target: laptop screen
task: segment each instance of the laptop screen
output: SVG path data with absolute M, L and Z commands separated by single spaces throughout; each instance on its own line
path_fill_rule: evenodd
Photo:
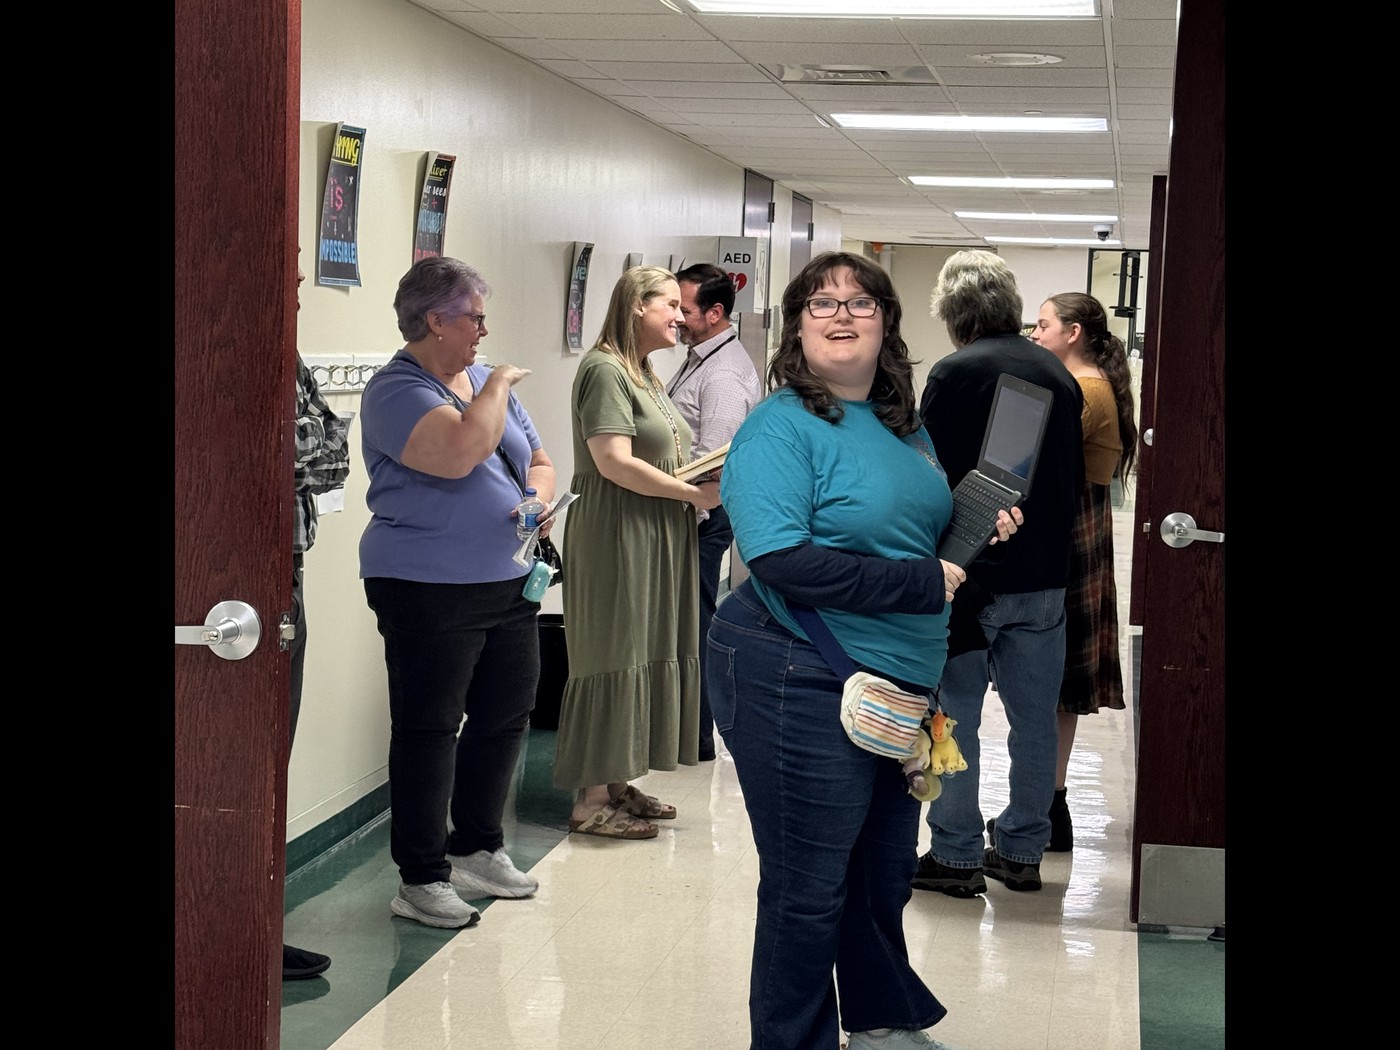
M 1029 481 L 1050 403 L 1004 382 L 999 388 L 982 458 L 985 462 L 1018 477 Z

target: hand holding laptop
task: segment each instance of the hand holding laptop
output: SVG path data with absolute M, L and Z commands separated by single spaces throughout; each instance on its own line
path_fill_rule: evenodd
M 997 381 L 978 465 L 961 479 L 953 491 L 953 516 L 937 547 L 939 558 L 965 568 L 985 547 L 1001 535 L 1002 519 L 1012 512 L 1030 491 L 1053 398 L 1049 390 L 1003 373 Z
M 1024 522 L 1023 512 L 1019 506 L 1014 506 L 1008 511 L 999 511 L 996 527 L 996 532 L 988 541 L 989 546 L 998 542 L 1004 542 L 1010 538 Z
M 1008 540 L 1024 522 L 1024 517 L 1019 507 L 1013 507 L 1009 512 L 1004 510 L 998 513 L 994 534 L 987 540 L 987 546 Z M 954 598 L 957 588 L 966 581 L 966 570 L 952 561 L 942 559 L 945 587 L 945 602 L 951 602 Z

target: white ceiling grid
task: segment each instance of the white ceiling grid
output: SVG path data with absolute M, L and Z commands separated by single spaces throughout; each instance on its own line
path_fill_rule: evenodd
M 1048 21 L 738 17 L 698 15 L 678 0 L 679 14 L 655 0 L 411 0 L 444 18 L 745 168 L 752 169 L 841 214 L 844 237 L 891 243 L 976 244 L 985 236 L 1094 237 L 1091 225 L 958 219 L 954 210 L 1120 215 L 1113 234 L 1127 248 L 1148 248 L 1152 176 L 1168 171 L 1177 0 L 1101 0 L 1102 16 L 1088 20 Z M 832 112 L 902 112 L 912 108 L 931 114 L 1104 117 L 1109 132 L 1072 134 L 861 131 L 821 126 Z M 918 187 L 903 181 L 913 175 L 1097 177 L 1114 179 L 1114 190 L 1044 191 Z M 804 67 L 821 65 L 889 71 L 892 83 L 821 82 L 786 80 Z M 1056 55 L 1062 62 L 1032 66 L 992 65 L 974 56 L 1008 52 Z

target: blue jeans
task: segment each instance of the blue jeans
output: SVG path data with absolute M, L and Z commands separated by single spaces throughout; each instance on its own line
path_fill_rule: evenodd
M 984 699 L 993 675 L 1009 724 L 1009 804 L 996 819 L 996 849 L 1005 860 L 1038 865 L 1049 837 L 1049 811 L 1055 787 L 1058 740 L 1056 712 L 1065 657 L 1064 592 L 1063 588 L 997 596 L 978 616 L 991 648 L 963 653 L 946 661 L 938 698 L 945 713 L 958 723 L 953 733 L 969 769 L 942 780 L 942 794 L 930 804 L 927 820 L 932 831 L 932 853 L 938 861 L 952 868 L 981 868 L 983 859 L 985 825 L 979 803 L 980 765 L 980 731 Z
M 773 620 L 747 580 L 716 609 L 707 641 L 706 666 L 715 723 L 732 755 L 752 827 L 760 871 L 750 986 L 751 1050 L 831 1050 L 839 1044 L 839 1024 L 854 1032 L 887 1027 L 921 1030 L 941 1020 L 947 1012 L 909 964 L 902 919 L 917 864 L 918 802 L 908 794 L 899 762 L 859 749 L 847 739 L 838 718 L 841 685 L 816 649 Z
M 705 640 L 716 608 L 719 579 L 724 555 L 732 543 L 733 533 L 727 513 L 721 506 L 710 510 L 707 520 L 700 524 L 698 531 L 699 538 L 700 630 L 700 654 L 705 652 Z M 707 677 L 702 673 L 700 696 L 699 750 L 702 758 L 714 756 L 713 719 L 708 693 Z

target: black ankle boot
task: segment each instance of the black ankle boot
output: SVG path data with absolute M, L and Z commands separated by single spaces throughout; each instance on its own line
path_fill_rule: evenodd
M 1047 852 L 1068 852 L 1073 850 L 1073 832 L 1071 816 L 1067 806 L 1067 789 L 1056 790 L 1048 815 L 1051 823 L 1051 833 L 1049 842 L 1046 848 Z

